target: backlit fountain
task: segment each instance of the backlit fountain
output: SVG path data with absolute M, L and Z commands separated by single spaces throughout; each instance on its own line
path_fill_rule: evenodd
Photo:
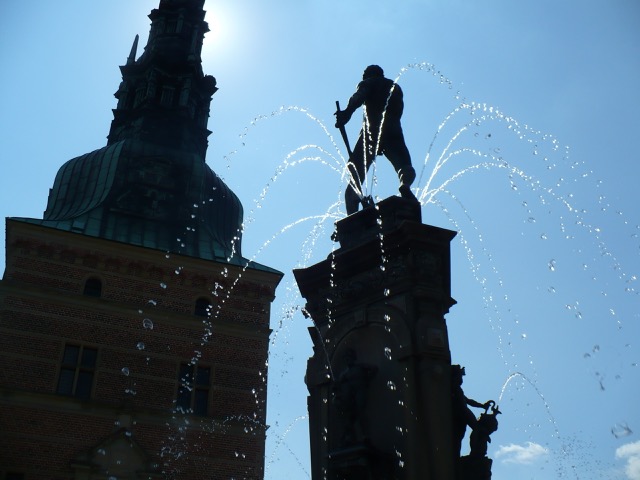
M 585 164 L 574 160 L 559 139 L 524 124 L 488 104 L 472 102 L 452 87 L 452 83 L 428 64 L 410 65 L 400 73 L 402 81 L 438 82 L 453 105 L 444 119 L 427 122 L 424 145 L 410 145 L 419 176 L 415 190 L 421 201 L 424 221 L 458 231 L 458 243 L 454 242 L 452 290 L 458 303 L 447 317 L 453 361 L 468 366 L 464 390 L 476 398 L 497 398 L 505 415 L 489 452 L 498 460 L 514 446 L 535 446 L 531 450 L 547 457 L 547 469 L 560 476 L 572 477 L 577 469 L 589 467 L 593 445 L 576 434 L 572 411 L 548 394 L 564 383 L 576 383 L 572 389 L 593 392 L 570 402 L 588 410 L 598 409 L 599 395 L 616 404 L 615 397 L 631 392 L 630 379 L 635 365 L 627 330 L 635 328 L 637 293 L 632 251 L 638 251 L 638 229 L 598 191 L 600 183 Z M 270 179 L 265 181 L 245 222 L 245 233 L 264 220 L 282 219 L 269 239 L 244 251 L 256 252 L 256 258 L 291 258 L 292 244 L 297 255 L 291 266 L 304 268 L 337 247 L 329 241 L 334 222 L 342 217 L 339 201 L 344 184 L 344 155 L 326 124 L 302 107 L 292 105 L 259 117 L 242 133 L 239 149 L 227 156 L 229 179 L 240 165 L 244 145 L 259 141 L 263 124 L 286 137 L 286 122 L 307 121 L 317 132 L 307 142 L 283 152 L 280 163 L 272 166 Z M 284 279 L 281 313 L 273 326 L 270 367 L 270 445 L 267 456 L 267 477 L 284 463 L 303 476 L 309 474 L 303 365 L 310 352 L 301 300 L 294 284 Z M 366 189 L 379 200 L 395 192 L 394 178 L 381 161 L 370 173 Z M 616 438 L 609 431 L 625 432 L 626 421 L 611 411 L 589 420 L 595 436 Z M 308 187 L 305 177 L 328 183 L 328 189 L 314 188 L 313 200 L 298 193 Z M 281 210 L 280 197 L 305 198 L 288 212 Z M 602 365 L 611 358 L 619 357 L 619 370 L 602 372 Z M 607 224 L 627 232 L 626 238 L 612 238 Z M 425 150 L 421 175 L 416 149 Z M 559 366 L 554 359 L 562 352 L 565 363 Z M 494 466 L 494 475 L 500 474 L 500 462 Z
M 502 456 L 517 450 L 547 457 L 547 469 L 555 476 L 573 478 L 577 470 L 588 469 L 593 461 L 591 440 L 577 430 L 573 420 L 577 404 L 583 411 L 598 411 L 602 399 L 617 406 L 617 398 L 629 395 L 635 363 L 632 349 L 637 320 L 636 256 L 639 230 L 598 191 L 600 183 L 585 165 L 572 159 L 559 139 L 528 126 L 492 106 L 466 99 L 443 74 L 429 64 L 408 65 L 399 76 L 404 85 L 438 84 L 451 104 L 447 113 L 436 119 L 426 116 L 419 128 L 422 143 L 409 145 L 419 177 L 414 185 L 424 222 L 458 232 L 452 246 L 452 296 L 459 301 L 447 316 L 452 361 L 466 366 L 465 393 L 475 398 L 494 398 L 505 415 L 489 449 L 495 478 L 501 478 Z M 276 159 L 263 167 L 269 173 L 256 176 L 254 203 L 246 202 L 243 252 L 247 258 L 276 266 L 286 272 L 314 264 L 338 247 L 331 240 L 335 222 L 344 216 L 341 198 L 346 183 L 344 154 L 329 124 L 301 106 L 289 106 L 258 117 L 240 134 L 238 150 L 223 156 L 228 169 L 222 173 L 228 183 L 247 182 L 244 153 L 251 144 L 260 144 L 267 128 L 272 145 L 275 134 L 284 146 L 282 151 L 262 151 L 263 157 Z M 294 477 L 310 477 L 304 366 L 312 350 L 306 327 L 313 326 L 303 315 L 304 303 L 291 276 L 283 280 L 273 311 L 269 379 L 268 425 L 266 478 L 278 478 L 284 470 Z M 610 442 L 633 432 L 623 411 L 612 409 L 578 424 Z M 171 474 L 170 459 L 192 455 L 198 448 L 182 441 L 189 424 L 177 411 L 172 433 L 166 438 L 164 454 Z M 396 193 L 396 177 L 382 160 L 371 171 L 364 187 L 378 201 Z M 210 286 L 213 295 L 221 301 L 210 311 L 210 321 L 203 323 L 202 342 L 215 335 L 215 319 L 233 293 L 238 278 L 229 278 L 229 287 Z M 289 138 L 287 125 L 305 123 L 310 133 L 308 139 Z M 570 410 L 555 391 L 592 393 L 570 399 Z M 140 329 L 153 329 L 152 320 L 141 312 Z M 272 234 L 258 238 L 250 232 L 267 228 Z M 601 368 L 613 358 L 619 367 L 613 371 Z M 607 227 L 625 232 L 626 238 L 613 237 Z M 210 425 L 211 431 L 225 428 L 225 422 Z M 385 267 L 384 248 L 380 257 L 380 267 Z M 198 361 L 198 348 L 193 351 L 193 363 Z M 159 292 L 173 287 L 169 281 Z M 136 394 L 133 384 L 126 395 Z

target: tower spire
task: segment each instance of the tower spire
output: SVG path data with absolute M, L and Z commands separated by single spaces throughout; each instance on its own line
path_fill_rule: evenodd
M 127 59 L 127 65 L 131 65 L 131 64 L 135 63 L 139 38 L 139 34 L 136 34 L 130 53 L 128 58 Z
M 128 139 L 138 139 L 193 153 L 204 162 L 210 132 L 207 128 L 211 98 L 217 89 L 215 77 L 203 74 L 201 62 L 201 51 L 205 33 L 209 31 L 202 0 L 162 0 L 157 9 L 153 9 L 149 15 L 151 25 L 147 43 L 140 58 L 136 59 L 138 35 L 135 40 L 126 64 L 120 67 L 122 74 L 122 81 L 115 95 L 118 101 L 108 138 L 109 145 Z
M 212 95 L 217 90 L 215 77 L 202 73 L 201 48 L 208 26 L 205 21 L 204 0 L 160 0 L 159 7 L 150 12 L 151 26 L 148 41 L 140 57 L 136 58 L 139 37 L 136 36 L 126 64 L 121 67 L 122 81 L 115 95 L 118 101 L 105 147 L 68 161 L 58 172 L 43 219 L 33 221 L 43 225 L 125 243 L 207 259 L 245 265 L 249 262 L 241 256 L 241 245 L 243 209 L 239 199 L 205 162 L 209 132 L 207 125 Z

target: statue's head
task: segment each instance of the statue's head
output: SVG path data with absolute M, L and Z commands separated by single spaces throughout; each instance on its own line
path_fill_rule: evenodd
M 462 377 L 466 374 L 465 369 L 465 368 L 459 365 L 451 365 L 451 378 L 457 380 L 461 385 L 462 381 Z
M 376 65 L 371 65 L 365 68 L 363 75 L 363 80 L 369 78 L 376 77 L 380 77 L 384 76 L 384 74 L 383 70 L 380 66 Z

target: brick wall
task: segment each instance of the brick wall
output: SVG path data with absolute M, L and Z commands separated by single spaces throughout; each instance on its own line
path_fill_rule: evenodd
M 196 259 L 173 256 L 169 259 L 162 253 L 8 220 L 7 237 L 7 266 L 0 290 L 0 465 L 26 474 L 26 479 L 74 478 L 71 464 L 124 428 L 149 457 L 149 471 L 165 471 L 165 478 L 261 478 L 264 461 L 264 445 L 269 308 L 279 276 Z M 85 401 L 56 394 L 63 351 L 68 343 L 98 350 L 91 398 Z M 192 361 L 211 370 L 207 417 L 174 413 L 180 363 Z M 198 298 L 207 298 L 214 305 L 209 319 L 194 315 L 195 303 Z M 83 295 L 85 281 L 96 277 L 103 284 L 100 298 Z

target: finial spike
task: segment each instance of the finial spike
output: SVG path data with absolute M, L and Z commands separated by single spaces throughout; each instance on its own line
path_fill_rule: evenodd
M 137 34 L 136 34 L 131 50 L 129 56 L 127 60 L 127 65 L 132 64 L 135 62 L 137 52 L 137 48 L 139 39 L 139 35 Z

